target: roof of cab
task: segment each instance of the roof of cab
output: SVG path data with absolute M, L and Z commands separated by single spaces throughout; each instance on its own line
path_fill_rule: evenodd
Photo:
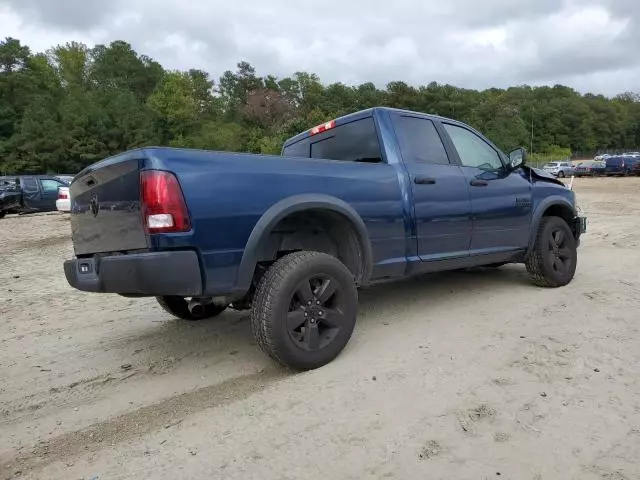
M 352 113 L 335 119 L 336 126 L 338 126 L 364 118 L 370 117 L 375 115 L 375 113 L 383 111 L 401 113 L 415 115 L 419 115 L 426 118 L 442 119 L 453 122 L 457 121 L 443 117 L 437 115 L 388 107 L 374 107 L 371 108 Z M 286 140 L 283 146 L 285 147 L 311 136 L 310 129 L 308 129 Z

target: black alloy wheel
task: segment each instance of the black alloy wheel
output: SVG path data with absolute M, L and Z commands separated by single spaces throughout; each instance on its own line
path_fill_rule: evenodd
M 549 239 L 548 252 L 553 270 L 560 275 L 565 275 L 572 266 L 572 253 L 568 245 L 568 237 L 564 229 L 559 226 L 552 230 Z
M 555 288 L 566 285 L 574 278 L 577 265 L 577 242 L 568 224 L 563 218 L 552 216 L 542 217 L 537 233 L 533 248 L 526 259 L 526 266 L 531 279 L 538 286 Z
M 308 370 L 318 368 L 332 361 L 344 348 L 352 335 L 357 315 L 357 292 L 353 275 L 341 261 L 328 254 L 309 251 L 301 251 L 284 256 L 272 265 L 261 279 L 252 305 L 251 324 L 254 336 L 261 349 L 279 363 L 297 370 Z
M 287 314 L 287 330 L 290 337 L 299 348 L 309 351 L 316 351 L 324 348 L 332 342 L 343 326 L 347 324 L 344 317 L 347 310 L 344 297 L 339 290 L 338 281 L 329 274 L 316 274 L 302 279 L 296 288 L 291 300 Z

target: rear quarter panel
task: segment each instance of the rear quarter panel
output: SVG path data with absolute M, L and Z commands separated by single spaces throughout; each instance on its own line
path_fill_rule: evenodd
M 395 167 L 387 164 L 372 164 L 310 159 L 295 159 L 280 157 L 198 151 L 166 150 L 159 149 L 146 156 L 145 168 L 159 168 L 177 173 L 192 221 L 192 232 L 184 234 L 154 235 L 150 238 L 152 249 L 188 248 L 196 246 L 204 264 L 206 293 L 233 293 L 236 287 L 238 269 L 248 240 L 256 224 L 269 208 L 284 199 L 298 195 L 315 193 L 334 197 L 348 203 L 364 221 L 372 248 L 374 272 L 387 269 L 386 264 L 397 265 L 398 274 L 403 273 L 406 248 L 402 196 Z

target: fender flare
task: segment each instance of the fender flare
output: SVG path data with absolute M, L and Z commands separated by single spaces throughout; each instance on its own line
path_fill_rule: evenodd
M 545 212 L 551 207 L 556 206 L 560 206 L 568 208 L 572 212 L 573 216 L 577 216 L 575 205 L 568 199 L 562 196 L 554 195 L 555 196 L 550 196 L 541 201 L 534 212 L 532 218 L 528 245 L 526 254 L 529 255 L 533 248 L 540 223 Z
M 257 222 L 252 231 L 246 244 L 239 268 L 236 285 L 238 291 L 247 292 L 251 285 L 256 266 L 259 260 L 259 254 L 264 246 L 269 234 L 279 221 L 291 214 L 305 210 L 316 209 L 328 210 L 342 215 L 351 223 L 356 233 L 362 257 L 362 271 L 359 278 L 360 282 L 364 282 L 370 277 L 373 263 L 372 249 L 367 229 L 364 222 L 358 213 L 347 203 L 333 196 L 318 194 L 302 194 L 286 198 L 277 202 L 268 209 Z

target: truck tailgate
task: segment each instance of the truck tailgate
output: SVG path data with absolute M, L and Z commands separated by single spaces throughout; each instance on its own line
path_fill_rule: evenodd
M 97 253 L 113 252 L 146 249 L 148 244 L 142 217 L 140 199 L 140 161 L 129 157 L 111 159 L 95 166 L 75 179 L 70 188 L 72 203 L 71 228 L 75 253 L 79 256 Z

